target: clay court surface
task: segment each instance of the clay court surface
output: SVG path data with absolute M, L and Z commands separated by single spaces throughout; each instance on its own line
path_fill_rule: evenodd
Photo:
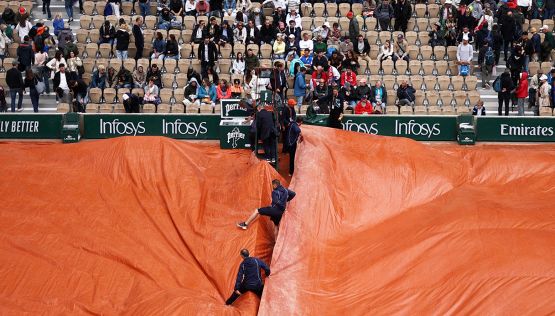
M 24 142 L 0 142 L 0 189 L 3 193 L 0 213 L 0 315 L 80 315 L 91 314 L 120 315 L 386 315 L 542 315 L 555 313 L 555 251 L 555 145 L 485 145 L 466 147 L 453 144 L 424 144 L 406 139 L 374 136 L 303 126 L 304 141 L 297 151 L 297 169 L 289 187 L 298 193 L 287 209 L 276 240 L 271 222 L 262 218 L 245 232 L 233 226 L 256 208 L 270 202 L 271 179 L 281 176 L 266 163 L 258 160 L 248 151 L 221 151 L 215 143 L 193 143 L 155 137 L 131 137 L 71 144 Z M 229 308 L 223 304 L 232 290 L 242 247 L 271 264 L 272 275 L 267 279 L 262 301 L 248 293 Z

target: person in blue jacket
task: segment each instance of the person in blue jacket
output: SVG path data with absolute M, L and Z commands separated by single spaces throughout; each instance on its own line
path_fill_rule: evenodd
M 286 208 L 286 204 L 295 197 L 296 193 L 295 192 L 285 188 L 281 185 L 280 181 L 275 178 L 272 182 L 273 191 L 272 192 L 272 202 L 270 206 L 255 209 L 253 214 L 244 222 L 237 223 L 238 227 L 244 230 L 246 230 L 251 223 L 260 215 L 269 216 L 276 226 L 278 227 L 283 214 Z
M 307 88 L 305 76 L 306 74 L 306 67 L 302 66 L 296 76 L 294 82 L 294 96 L 296 97 L 297 105 L 299 109 L 299 114 L 303 103 L 304 98 L 306 94 L 306 88 Z
M 243 259 L 242 263 L 240 265 L 235 284 L 233 293 L 231 295 L 226 301 L 226 305 L 231 305 L 238 299 L 240 295 L 250 291 L 256 294 L 259 298 L 261 297 L 264 285 L 262 281 L 261 270 L 262 268 L 265 272 L 267 278 L 271 272 L 269 267 L 261 260 L 255 257 L 250 257 L 248 249 L 241 249 L 240 254 Z
M 215 105 L 216 99 L 217 96 L 215 86 L 212 84 L 208 78 L 204 78 L 203 80 L 203 84 L 198 87 L 197 90 L 197 98 L 202 101 L 200 102 L 207 103 L 209 98 L 210 102 L 214 108 Z

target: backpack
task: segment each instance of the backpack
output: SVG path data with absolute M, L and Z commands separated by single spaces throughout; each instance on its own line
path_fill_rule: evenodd
M 468 76 L 469 74 L 470 69 L 469 65 L 462 65 L 460 66 L 459 75 L 462 76 Z
M 501 81 L 499 75 L 494 81 L 492 87 L 493 85 L 493 90 L 496 92 L 500 92 L 501 90 Z
M 493 51 L 491 47 L 489 47 L 486 52 L 485 55 L 485 65 L 491 66 L 495 64 L 495 56 Z

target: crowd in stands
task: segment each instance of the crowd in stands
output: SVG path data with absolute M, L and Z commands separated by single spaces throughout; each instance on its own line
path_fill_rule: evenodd
M 79 1 L 80 29 L 73 33 L 69 26 L 73 21 L 73 1 L 65 1 L 68 19 L 56 14 L 52 30 L 40 22 L 32 25 L 28 10 L 21 6 L 15 12 L 9 7 L 3 11 L 0 30 L 0 55 L 11 97 L 11 111 L 21 110 L 22 90 L 28 88 L 36 112 L 40 94 L 53 92 L 61 103 L 87 105 L 87 111 L 136 109 L 141 108 L 125 106 L 128 100 L 150 106 L 144 107 L 158 112 L 207 113 L 216 111 L 220 99 L 240 97 L 252 102 L 269 90 L 282 105 L 289 98 L 296 98 L 297 111 L 306 111 L 306 105 L 326 114 L 337 106 L 358 114 L 408 113 L 453 114 L 460 109 L 482 114 L 479 95 L 475 90 L 479 73 L 483 88 L 498 91 L 499 115 L 508 115 L 510 105 L 518 106 L 518 113 L 523 116 L 526 101 L 539 115 L 541 107 L 553 107 L 555 94 L 552 66 L 554 56 L 553 19 L 555 4 L 553 0 L 472 1 L 410 2 L 406 0 L 358 1 L 326 1 L 276 0 L 255 1 L 249 0 L 143 0 L 128 2 L 110 0 L 105 2 Z M 274 68 L 271 78 L 261 78 L 258 67 Z M 502 51 L 507 69 L 498 76 L 497 71 Z M 49 1 L 44 0 L 43 13 L 50 15 Z M 331 98 L 342 102 L 330 103 Z

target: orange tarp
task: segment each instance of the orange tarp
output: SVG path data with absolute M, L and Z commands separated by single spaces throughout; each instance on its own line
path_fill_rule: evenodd
M 470 147 L 443 144 L 431 146 L 406 139 L 382 137 L 304 126 L 303 131 L 305 141 L 298 149 L 295 175 L 290 186 L 297 194 L 283 219 L 273 256 L 272 273 L 267 282 L 258 315 L 543 315 L 555 313 L 555 158 L 555 145 L 485 145 Z
M 224 302 L 231 293 L 240 261 L 239 250 L 244 247 L 269 262 L 274 239 L 272 223 L 265 219 L 246 232 L 236 229 L 234 222 L 244 219 L 257 207 L 270 201 L 271 181 L 277 174 L 267 163 L 258 162 L 248 151 L 222 151 L 215 145 L 192 144 L 163 138 L 143 137 L 116 139 L 72 144 L 0 143 L 0 191 L 2 195 L 0 210 L 0 315 L 68 315 L 91 314 L 116 315 L 212 315 L 255 314 L 259 303 L 255 295 L 249 295 L 237 301 L 234 307 L 225 307 Z

